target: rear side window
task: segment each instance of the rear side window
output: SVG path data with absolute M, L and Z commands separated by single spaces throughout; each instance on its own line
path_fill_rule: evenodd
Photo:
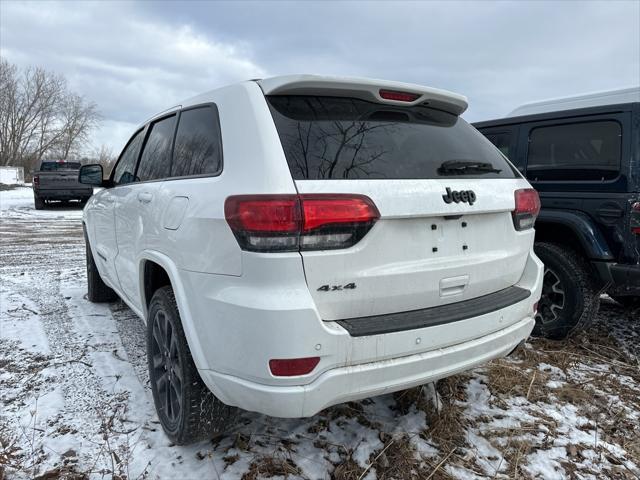
M 180 116 L 175 142 L 171 175 L 173 177 L 197 175 L 214 174 L 221 170 L 222 161 L 221 137 L 217 110 L 212 106 L 204 106 L 183 111 Z
M 462 119 L 452 114 L 422 106 L 412 107 L 393 107 L 351 98 L 304 96 L 269 96 L 268 101 L 293 179 L 423 179 L 449 177 L 482 178 L 514 178 L 516 174 L 508 162 L 500 155 L 486 138 Z
M 134 173 L 137 159 L 143 139 L 143 130 L 139 130 L 132 138 L 121 155 L 120 159 L 115 168 L 113 175 L 113 181 L 115 185 L 119 185 L 133 182 L 135 180 Z
M 160 179 L 168 177 L 171 167 L 171 151 L 173 136 L 175 130 L 176 114 L 151 124 L 147 140 L 144 147 L 136 175 L 136 181 L 146 181 Z
M 527 176 L 533 180 L 606 180 L 616 178 L 619 170 L 621 151 L 621 127 L 618 122 L 609 120 L 568 124 L 534 128 L 530 134 L 527 168 Z
M 484 134 L 488 140 L 496 146 L 501 152 L 504 155 L 508 158 L 513 159 L 513 156 L 511 150 L 511 134 L 507 132 L 503 132 L 501 133 L 488 133 Z

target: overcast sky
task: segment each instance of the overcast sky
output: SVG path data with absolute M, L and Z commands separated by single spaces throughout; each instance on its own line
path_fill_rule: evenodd
M 188 2 L 128 3 L 123 1 L 74 3 L 48 1 L 25 3 L 0 0 L 0 55 L 20 66 L 37 65 L 66 75 L 73 89 L 97 103 L 104 119 L 94 138 L 95 145 L 106 144 L 119 152 L 137 124 L 157 112 L 189 96 L 240 80 L 291 73 L 313 73 L 364 76 L 417 83 L 456 91 L 469 97 L 470 107 L 464 118 L 473 121 L 503 116 L 518 105 L 533 100 L 640 85 L 640 0 L 620 1 L 555 1 L 379 2 Z

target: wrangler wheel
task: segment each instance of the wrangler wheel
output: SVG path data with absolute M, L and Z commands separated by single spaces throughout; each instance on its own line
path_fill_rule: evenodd
M 538 311 L 536 315 L 536 321 L 541 322 L 554 322 L 558 320 L 565 306 L 565 294 L 562 283 L 555 272 L 545 266 L 543 281 L 542 296 L 538 305 Z
M 545 265 L 542 294 L 538 307 L 534 335 L 542 336 L 553 339 L 561 339 L 575 332 L 588 328 L 594 319 L 599 307 L 599 295 L 590 266 L 585 259 L 572 249 L 560 244 L 544 242 L 535 243 L 535 252 Z

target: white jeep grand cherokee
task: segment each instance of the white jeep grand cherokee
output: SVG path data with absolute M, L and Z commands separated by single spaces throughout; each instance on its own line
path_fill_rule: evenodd
M 465 97 L 428 87 L 385 81 L 300 75 L 248 81 L 197 96 L 152 118 L 135 132 L 106 181 L 98 164 L 82 167 L 80 181 L 105 187 L 84 208 L 89 300 L 110 302 L 118 294 L 147 324 L 147 350 L 152 392 L 160 421 L 170 440 L 182 445 L 222 431 L 236 419 L 237 407 L 279 417 L 309 417 L 330 405 L 421 385 L 506 355 L 531 334 L 544 269 L 532 250 L 539 199 L 528 183 L 488 140 L 458 116 L 468 107 Z

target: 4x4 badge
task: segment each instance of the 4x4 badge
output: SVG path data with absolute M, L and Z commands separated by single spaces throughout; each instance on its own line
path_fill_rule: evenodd
M 453 202 L 458 203 L 462 202 L 469 203 L 469 205 L 473 205 L 476 200 L 476 195 L 473 190 L 453 191 L 448 187 L 446 189 L 446 194 L 442 196 L 443 200 L 448 204 Z

